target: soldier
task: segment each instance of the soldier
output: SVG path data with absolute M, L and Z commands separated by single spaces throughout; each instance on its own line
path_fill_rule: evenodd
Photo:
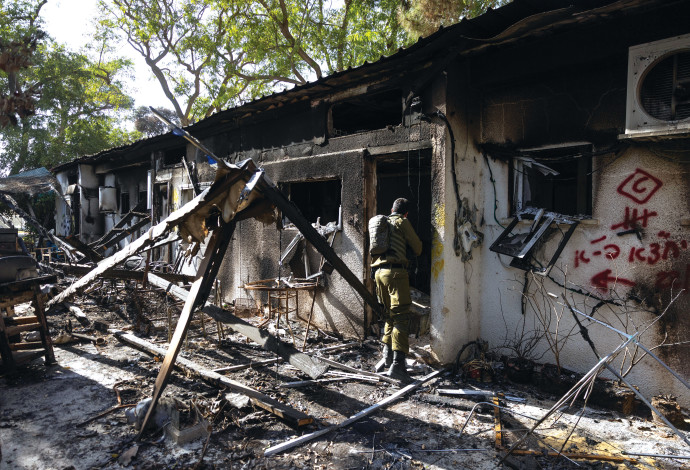
M 388 221 L 390 230 L 389 237 L 389 249 L 381 255 L 373 255 L 372 270 L 375 270 L 376 289 L 379 300 L 384 306 L 385 329 L 382 339 L 384 364 L 377 368 L 377 372 L 381 372 L 384 367 L 389 367 L 387 374 L 392 378 L 406 382 L 412 382 L 411 378 L 407 372 L 405 357 L 409 350 L 409 310 L 411 303 L 409 280 L 407 269 L 409 262 L 406 255 L 406 247 L 410 247 L 416 256 L 420 256 L 422 249 L 422 243 L 407 218 L 409 203 L 407 199 L 399 198 L 394 201 Z

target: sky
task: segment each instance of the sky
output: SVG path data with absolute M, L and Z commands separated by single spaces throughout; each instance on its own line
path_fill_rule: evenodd
M 64 45 L 71 50 L 77 52 L 88 40 L 88 33 L 94 29 L 92 24 L 98 13 L 98 2 L 94 0 L 49 0 L 41 10 L 41 15 L 45 22 L 45 29 L 54 40 Z M 137 106 L 148 106 L 172 108 L 171 104 L 165 97 L 158 82 L 154 80 L 142 57 L 129 45 L 124 40 L 117 54 L 129 58 L 133 61 L 135 78 L 134 83 L 130 84 L 130 93 L 135 100 Z

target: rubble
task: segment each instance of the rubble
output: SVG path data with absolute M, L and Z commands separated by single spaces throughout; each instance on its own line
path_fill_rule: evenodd
M 413 385 L 417 390 L 403 389 L 382 380 L 374 380 L 372 370 L 378 356 L 368 342 L 343 342 L 320 335 L 306 353 L 358 372 L 331 370 L 315 382 L 285 361 L 237 332 L 228 332 L 218 345 L 211 321 L 204 332 L 199 321 L 191 326 L 177 365 L 186 369 L 192 363 L 221 377 L 217 383 L 197 381 L 188 374 L 174 374 L 163 398 L 196 404 L 211 430 L 190 412 L 180 429 L 188 429 L 193 439 L 163 439 L 171 434 L 155 424 L 144 440 L 133 446 L 136 429 L 126 421 L 126 411 L 145 399 L 150 400 L 150 392 L 167 340 L 168 319 L 159 315 L 160 307 L 170 300 L 161 288 L 140 293 L 142 307 L 154 327 L 146 335 L 134 334 L 137 311 L 128 295 L 127 281 L 107 281 L 103 288 L 72 300 L 91 318 L 98 318 L 112 326 L 107 334 L 76 324 L 73 332 L 102 338 L 105 344 L 75 343 L 56 346 L 57 366 L 32 365 L 18 376 L 4 376 L 0 385 L 2 400 L 0 438 L 3 442 L 2 464 L 10 468 L 69 468 L 120 468 L 128 463 L 131 468 L 190 468 L 202 462 L 198 468 L 353 468 L 396 466 L 402 468 L 497 468 L 503 453 L 496 445 L 494 403 L 489 400 L 477 406 L 476 395 L 499 398 L 504 450 L 559 398 L 532 385 L 513 384 L 498 368 L 490 383 L 452 372 L 432 371 L 433 377 L 423 376 L 428 365 L 409 364 L 417 377 L 429 381 Z M 576 465 L 595 468 L 602 462 L 636 468 L 654 465 L 664 468 L 682 468 L 688 447 L 666 427 L 644 418 L 599 408 L 590 401 L 581 416 L 567 408 L 550 418 L 536 440 L 510 457 L 512 465 L 538 465 L 542 468 L 572 468 Z M 230 396 L 226 385 L 237 381 L 313 417 L 314 423 L 299 427 L 250 401 L 245 394 Z M 67 329 L 72 314 L 66 309 L 54 309 L 48 318 L 51 335 Z M 154 357 L 126 346 L 117 337 L 132 337 L 158 345 Z M 562 457 L 552 439 L 564 439 L 573 423 L 577 426 Z M 244 320 L 251 325 L 262 323 L 267 319 L 259 315 Z M 298 336 L 307 326 L 290 319 Z M 460 389 L 465 393 L 453 397 L 440 394 Z M 33 412 L 20 405 L 28 400 L 36 407 Z M 180 307 L 172 305 L 174 319 L 179 317 Z M 299 387 L 285 386 L 299 381 L 308 382 Z M 52 431 L 61 428 L 60 438 Z

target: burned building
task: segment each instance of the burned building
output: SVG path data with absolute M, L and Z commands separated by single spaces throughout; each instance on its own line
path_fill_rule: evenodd
M 389 57 L 218 113 L 185 129 L 219 157 L 235 164 L 251 158 L 313 224 L 337 226 L 328 242 L 350 269 L 370 288 L 367 220 L 377 213 L 387 213 L 394 198 L 404 196 L 415 202 L 410 220 L 425 245 L 412 267 L 412 286 L 429 297 L 429 338 L 436 361 L 450 364 L 464 345 L 479 337 L 507 353 L 584 372 L 597 358 L 580 335 L 580 321 L 601 354 L 615 349 L 624 335 L 636 336 L 686 379 L 690 374 L 687 360 L 688 311 L 690 198 L 688 188 L 690 112 L 690 34 L 688 1 L 517 1 L 440 31 Z M 86 244 L 101 239 L 127 214 L 133 213 L 128 228 L 149 216 L 156 222 L 189 201 L 213 179 L 212 162 L 204 152 L 171 133 L 75 160 L 54 169 L 75 216 L 70 218 L 64 207 L 56 210 L 57 235 L 78 234 Z M 307 278 L 324 270 L 320 254 L 307 245 L 289 261 L 284 254 L 297 234 L 286 217 L 278 217 L 278 226 L 240 220 L 218 276 L 227 302 L 246 300 L 267 302 L 266 293 L 247 290 L 245 284 L 272 278 Z M 307 318 L 312 308 L 315 326 L 348 337 L 365 338 L 376 321 L 370 308 L 339 274 L 320 274 L 326 284 L 298 294 L 298 317 Z M 637 349 L 616 366 L 647 394 L 672 393 L 688 406 L 690 397 L 662 367 L 641 358 Z M 179 249 L 175 244 L 156 253 L 157 261 L 174 266 Z M 618 329 L 618 333 L 591 321 L 592 317 Z

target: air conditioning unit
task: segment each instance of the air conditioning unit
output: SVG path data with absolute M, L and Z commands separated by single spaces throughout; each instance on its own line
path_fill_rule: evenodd
M 626 119 L 626 136 L 632 137 L 645 134 L 658 135 L 684 133 L 690 132 L 690 34 L 688 34 L 630 47 L 629 52 Z

